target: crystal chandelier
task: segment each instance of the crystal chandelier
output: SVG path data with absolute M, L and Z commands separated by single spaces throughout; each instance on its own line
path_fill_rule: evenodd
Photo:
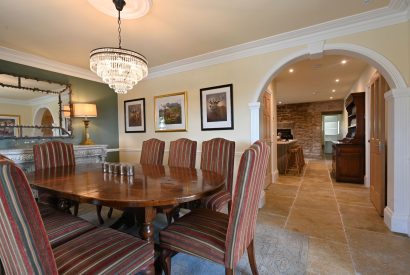
M 115 6 L 118 11 L 118 34 L 119 46 L 118 48 L 110 47 L 97 48 L 90 52 L 90 69 L 98 75 L 103 81 L 105 83 L 117 93 L 124 94 L 129 90 L 133 88 L 137 83 L 148 75 L 147 59 L 144 56 L 134 51 L 121 48 L 121 20 L 120 13 L 125 5 L 126 4 L 124 0 L 113 0 Z

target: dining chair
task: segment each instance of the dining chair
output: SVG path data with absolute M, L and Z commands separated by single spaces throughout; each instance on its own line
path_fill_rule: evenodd
M 158 165 L 162 165 L 163 163 L 164 150 L 165 146 L 165 142 L 157 139 L 155 138 L 151 138 L 151 139 L 144 141 L 143 140 L 142 147 L 140 160 L 140 164 Z
M 168 166 L 173 167 L 195 168 L 197 142 L 186 138 L 183 138 L 170 142 L 168 162 Z
M 32 194 L 26 177 L 21 169 L 10 161 L 0 160 L 0 196 L 1 200 L 0 209 L 0 256 L 5 274 L 94 274 L 109 273 L 114 274 L 136 273 L 140 271 L 154 272 L 154 249 L 153 244 L 139 239 L 133 236 L 108 228 L 96 228 L 53 248 L 50 244 L 39 210 Z M 70 217 L 80 219 L 76 217 Z
M 195 168 L 196 156 L 197 142 L 189 139 L 184 138 L 180 138 L 180 139 L 170 142 L 169 154 L 168 161 L 168 167 Z M 172 223 L 172 218 L 176 218 L 179 217 L 179 205 L 174 205 L 169 207 L 164 207 L 158 211 L 165 213 L 167 217 L 168 224 Z
M 171 273 L 171 259 L 170 257 L 173 252 L 180 252 L 207 259 L 214 262 L 224 265 L 226 274 L 233 274 L 236 265 L 247 249 L 251 269 L 253 274 L 258 274 L 254 252 L 254 239 L 259 200 L 263 188 L 269 155 L 269 146 L 260 141 L 257 141 L 243 153 L 239 166 L 237 179 L 232 202 L 232 207 L 229 215 L 209 209 L 203 208 L 193 210 L 162 230 L 159 235 L 161 251 L 161 263 L 166 275 Z
M 35 170 L 47 169 L 48 168 L 60 167 L 75 166 L 75 160 L 74 149 L 73 144 L 61 142 L 62 141 L 50 141 L 45 143 L 37 144 L 33 145 L 33 154 L 34 160 Z M 55 205 L 58 203 L 59 199 L 49 194 L 43 192 L 39 192 L 39 200 L 43 202 L 47 202 Z M 76 217 L 78 213 L 79 203 L 74 201 L 69 201 L 69 204 L 73 204 L 74 208 L 74 214 Z
M 140 161 L 141 166 L 142 165 L 161 165 L 162 168 L 164 154 L 165 142 L 155 138 L 151 138 L 151 139 L 144 141 L 143 140 L 142 147 Z M 107 214 L 109 218 L 111 217 L 113 212 L 113 208 L 111 206 Z M 101 209 L 96 210 L 101 213 Z
M 75 158 L 73 144 L 56 141 L 50 141 L 40 144 L 36 144 L 33 146 L 34 162 L 36 170 L 47 168 L 67 166 L 75 166 Z
M 10 160 L 11 162 L 11 159 L 4 155 L 0 154 L 0 160 Z
M 235 149 L 235 142 L 220 138 L 215 138 L 204 142 L 202 144 L 201 162 L 200 167 L 203 170 L 211 171 L 225 176 L 225 188 L 222 190 L 210 196 L 206 197 L 201 200 L 201 207 L 208 208 L 217 211 L 221 211 L 225 205 L 228 205 L 228 213 L 229 213 L 232 195 L 233 173 Z

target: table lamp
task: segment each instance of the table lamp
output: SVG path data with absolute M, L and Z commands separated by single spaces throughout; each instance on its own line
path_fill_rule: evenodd
M 91 139 L 89 134 L 88 132 L 89 122 L 88 118 L 93 117 L 97 117 L 97 113 L 96 104 L 80 103 L 75 103 L 74 105 L 73 103 L 74 111 L 74 117 L 83 117 L 84 126 L 85 128 L 84 135 L 84 139 L 81 145 L 93 145 L 94 143 Z

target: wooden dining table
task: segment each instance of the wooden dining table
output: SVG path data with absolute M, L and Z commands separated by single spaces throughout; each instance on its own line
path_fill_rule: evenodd
M 53 194 L 61 198 L 69 199 L 81 203 L 91 203 L 97 205 L 102 205 L 119 209 L 143 209 L 144 219 L 140 237 L 149 241 L 153 241 L 154 230 L 152 222 L 156 215 L 157 208 L 174 207 L 182 203 L 196 200 L 222 190 L 224 186 L 224 176 L 212 172 L 196 169 L 149 165 L 134 164 L 134 175 L 130 176 L 111 173 L 104 173 L 101 164 L 81 164 L 76 166 L 41 169 L 26 175 L 33 189 Z

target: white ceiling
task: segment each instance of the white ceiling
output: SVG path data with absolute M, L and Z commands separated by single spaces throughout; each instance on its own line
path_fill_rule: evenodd
M 268 37 L 345 17 L 367 12 L 387 6 L 390 0 L 332 0 L 223 0 L 153 0 L 152 8 L 146 16 L 133 20 L 122 20 L 122 47 L 140 52 L 147 57 L 150 67 L 156 66 Z M 1 0 L 0 5 L 0 46 L 86 69 L 89 68 L 89 51 L 95 48 L 105 46 L 117 46 L 117 24 L 116 19 L 100 12 L 87 1 L 60 0 L 56 1 L 34 0 Z
M 275 78 L 275 83 L 277 94 L 277 102 L 283 104 L 287 104 L 307 102 L 313 102 L 333 100 L 344 99 L 350 91 L 352 86 L 357 80 L 368 65 L 365 61 L 346 56 L 336 55 L 324 55 L 321 59 L 305 60 L 296 63 L 289 66 L 285 69 L 281 71 L 279 75 Z M 293 73 L 288 71 L 293 68 Z M 343 59 L 346 63 L 342 64 Z M 335 81 L 339 78 L 339 82 Z
M 151 10 L 140 19 L 122 20 L 122 46 L 141 53 L 147 57 L 151 71 L 155 75 L 157 71 L 166 70 L 177 64 L 194 57 L 203 58 L 219 55 L 224 50 L 227 54 L 255 44 L 255 41 L 280 41 L 282 34 L 289 34 L 295 38 L 300 34 L 328 26 L 340 26 L 344 19 L 351 17 L 350 21 L 355 22 L 361 18 L 379 18 L 378 15 L 385 14 L 387 8 L 395 10 L 409 6 L 402 0 L 277 0 L 151 0 L 126 0 L 124 17 L 129 8 L 139 6 L 138 1 L 142 1 L 144 5 L 152 4 Z M 111 0 L 87 0 L 77 1 L 63 0 L 55 1 L 33 0 L 0 0 L 0 48 L 16 50 L 13 56 L 19 56 L 19 52 L 28 54 L 73 66 L 67 73 L 83 70 L 78 76 L 94 80 L 99 79 L 89 71 L 89 52 L 95 48 L 105 46 L 118 46 L 117 19 L 102 13 L 88 2 L 108 1 L 110 3 L 104 6 L 110 8 Z M 342 56 L 325 56 L 319 60 L 307 60 L 292 65 L 295 71 L 292 75 L 285 70 L 277 76 L 278 100 L 287 103 L 321 101 L 344 98 L 367 64 L 346 56 L 348 63 L 342 67 L 339 63 Z M 335 78 L 341 78 L 339 85 L 334 82 Z M 322 68 L 312 68 L 320 63 Z M 115 8 L 113 3 L 111 7 L 115 15 Z M 331 89 L 337 89 L 334 94 Z

